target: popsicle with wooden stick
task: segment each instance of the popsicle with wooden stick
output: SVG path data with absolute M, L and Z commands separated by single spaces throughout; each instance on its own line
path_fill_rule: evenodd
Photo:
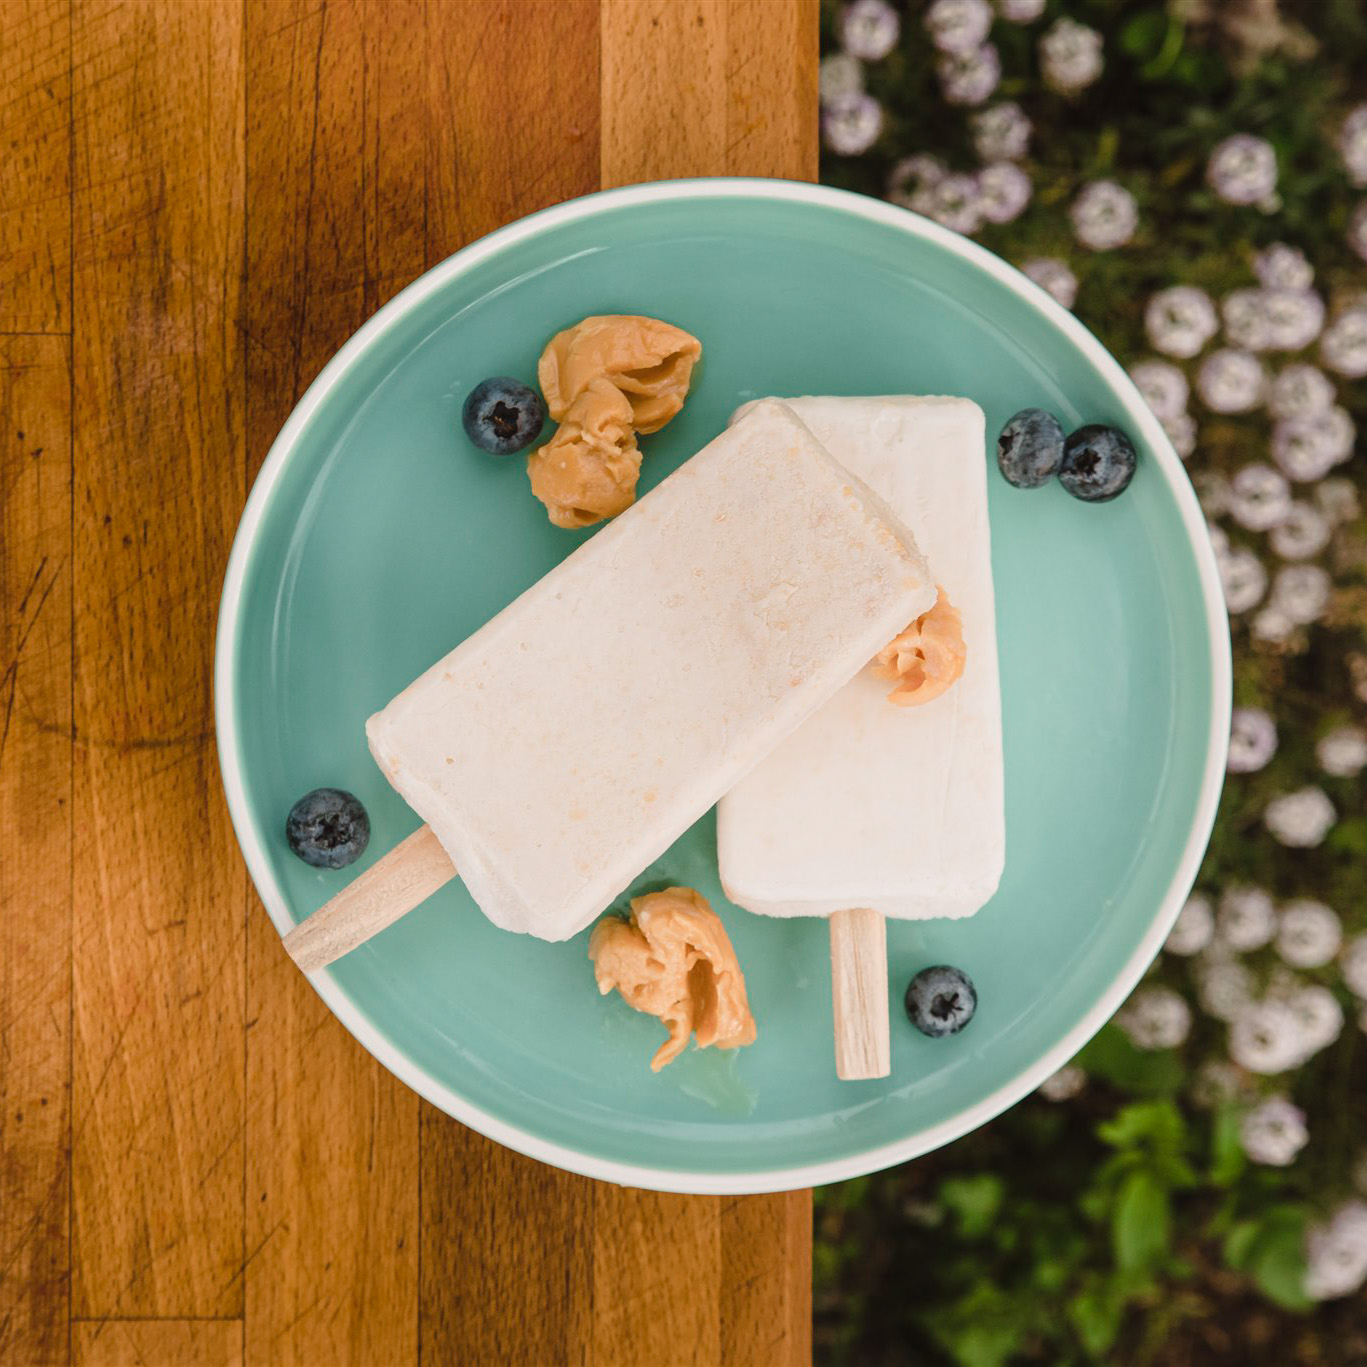
M 561 941 L 582 930 L 718 798 L 854 675 L 894 632 L 934 599 L 934 585 L 912 538 L 883 502 L 834 460 L 784 404 L 761 403 L 406 689 L 367 724 L 372 753 L 390 781 L 427 824 L 284 938 L 289 951 L 306 970 L 319 968 L 392 922 L 457 873 L 489 920 L 506 929 Z
M 1002 740 L 982 412 L 963 398 L 795 398 L 790 405 L 830 451 L 871 486 L 914 531 L 943 593 L 933 610 L 884 653 L 884 669 L 865 669 L 726 795 L 717 814 L 722 884 L 733 901 L 761 915 L 829 916 L 837 1070 L 842 1078 L 883 1077 L 890 1069 L 886 918 L 966 917 L 994 894 L 1004 865 Z

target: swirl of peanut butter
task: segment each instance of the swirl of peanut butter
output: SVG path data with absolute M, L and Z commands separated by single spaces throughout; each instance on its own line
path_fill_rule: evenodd
M 632 424 L 637 431 L 648 434 L 659 430 L 679 412 L 689 389 L 693 368 L 701 355 L 701 342 L 682 330 L 658 319 L 633 315 L 592 316 L 554 336 L 544 350 L 538 366 L 538 377 L 551 417 L 560 422 L 595 379 L 606 379 L 626 395 L 632 410 Z
M 652 1071 L 658 1071 L 682 1053 L 693 1033 L 700 1047 L 735 1048 L 754 1042 L 757 1028 L 748 1006 L 744 977 L 723 924 L 700 893 L 686 887 L 673 887 L 632 900 L 629 921 L 610 915 L 597 924 L 590 937 L 589 954 L 602 995 L 616 988 L 633 1009 L 660 1017 L 670 1035 L 651 1060 Z
M 940 696 L 962 675 L 966 659 L 961 614 L 950 602 L 942 587 L 937 586 L 937 598 L 935 604 L 881 650 L 873 667 L 874 676 L 897 681 L 887 696 L 889 701 L 899 706 L 919 706 Z
M 612 383 L 600 378 L 591 382 L 569 407 L 552 439 L 528 457 L 528 472 L 533 493 L 546 505 L 551 522 L 564 528 L 583 528 L 624 511 L 633 502 L 642 459 L 632 424 L 632 409 L 626 397 Z

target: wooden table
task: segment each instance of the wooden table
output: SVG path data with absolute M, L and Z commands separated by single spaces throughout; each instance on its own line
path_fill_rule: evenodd
M 815 176 L 816 0 L 0 0 L 0 1362 L 16 1365 L 602 1363 L 790 1363 L 810 1358 L 810 1196 L 723 1200 L 631 1192 L 563 1174 L 500 1149 L 418 1100 L 355 1045 L 289 963 L 246 878 L 219 789 L 211 707 L 212 631 L 227 551 L 248 487 L 279 425 L 331 352 L 397 289 L 457 248 L 514 217 L 605 185 L 708 173 Z

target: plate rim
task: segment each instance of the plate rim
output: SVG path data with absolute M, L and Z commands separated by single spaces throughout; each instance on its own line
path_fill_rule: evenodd
M 324 402 L 378 339 L 430 296 L 508 246 L 567 224 L 624 206 L 696 199 L 754 198 L 823 207 L 861 218 L 932 243 L 999 281 L 1067 336 L 1119 394 L 1131 425 L 1141 433 L 1173 493 L 1198 571 L 1210 652 L 1210 731 L 1195 815 L 1183 852 L 1146 932 L 1120 972 L 1076 1025 L 1031 1066 L 981 1100 L 938 1123 L 889 1143 L 813 1163 L 720 1171 L 653 1167 L 606 1158 L 537 1136 L 476 1106 L 433 1076 L 387 1038 L 326 968 L 304 976 L 354 1038 L 384 1067 L 443 1112 L 502 1145 L 567 1171 L 617 1184 L 687 1194 L 728 1195 L 768 1193 L 821 1185 L 867 1174 L 925 1154 L 976 1129 L 1011 1107 L 1072 1058 L 1123 1004 L 1156 956 L 1193 885 L 1212 833 L 1225 773 L 1232 706 L 1232 663 L 1229 625 L 1213 547 L 1185 467 L 1123 367 L 1076 317 L 1016 268 L 974 242 L 896 205 L 832 187 L 776 179 L 716 177 L 655 182 L 596 192 L 538 211 L 469 244 L 417 278 L 367 320 L 330 359 L 299 400 L 270 447 L 242 511 L 226 567 L 215 632 L 214 708 L 220 772 L 232 825 L 250 877 L 275 928 L 283 935 L 295 924 L 252 827 L 236 727 L 235 640 L 246 577 L 270 498 L 300 437 Z

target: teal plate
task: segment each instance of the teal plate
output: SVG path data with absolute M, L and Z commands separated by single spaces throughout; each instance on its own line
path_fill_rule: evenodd
M 643 492 L 718 433 L 739 402 L 769 394 L 957 394 L 977 400 L 993 434 L 1015 409 L 1042 404 L 1068 424 L 1115 422 L 1136 437 L 1141 465 L 1129 493 L 1111 505 L 1083 506 L 1055 487 L 1026 493 L 989 479 L 1004 711 L 1008 853 L 999 894 L 972 920 L 890 924 L 892 1076 L 845 1084 L 834 1076 L 827 927 L 755 917 L 726 902 L 717 879 L 713 819 L 703 819 L 637 880 L 636 890 L 667 880 L 697 886 L 724 917 L 745 970 L 760 1039 L 742 1052 L 692 1051 L 657 1076 L 647 1067 L 662 1026 L 596 991 L 583 935 L 555 945 L 495 930 L 457 883 L 311 981 L 361 1043 L 435 1105 L 503 1143 L 570 1170 L 633 1185 L 697 1192 L 769 1191 L 850 1177 L 917 1155 L 969 1131 L 1017 1100 L 1073 1054 L 1121 1003 L 1156 953 L 1192 882 L 1211 827 L 1223 769 L 1231 690 L 1227 623 L 1205 526 L 1181 465 L 1126 375 L 1076 320 L 1015 271 L 971 243 L 887 204 L 807 185 L 730 179 L 641 186 L 565 204 L 495 233 L 432 270 L 380 311 L 322 372 L 280 434 L 246 507 L 227 574 L 218 637 L 216 718 L 230 813 L 258 891 L 282 934 L 357 872 L 317 872 L 293 858 L 283 839 L 284 814 L 304 790 L 332 784 L 356 791 L 373 816 L 370 863 L 418 824 L 367 754 L 362 723 L 422 670 L 544 574 L 588 534 L 555 530 L 529 492 L 522 462 L 480 455 L 460 435 L 460 401 L 481 377 L 505 373 L 533 380 L 540 348 L 553 332 L 591 313 L 657 314 L 699 336 L 706 356 L 682 416 L 644 443 Z M 901 1014 L 900 990 L 916 968 L 956 963 L 976 979 L 981 1003 L 971 1028 L 944 1042 L 919 1037 Z

